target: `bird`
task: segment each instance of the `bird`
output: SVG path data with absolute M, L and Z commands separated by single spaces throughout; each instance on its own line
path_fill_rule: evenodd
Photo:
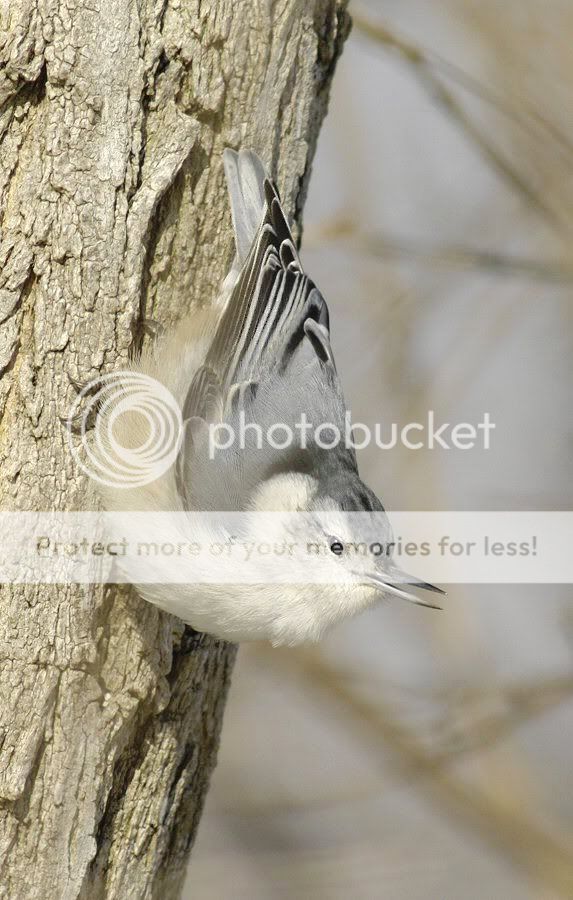
M 181 434 L 171 466 L 142 484 L 119 487 L 117 481 L 99 487 L 115 531 L 133 538 L 144 533 L 148 543 L 219 548 L 218 555 L 180 553 L 177 557 L 149 554 L 129 555 L 117 560 L 123 579 L 133 582 L 144 599 L 175 615 L 196 630 L 232 642 L 267 640 L 276 646 L 318 641 L 335 625 L 385 599 L 398 598 L 436 609 L 438 605 L 411 592 L 418 589 L 443 594 L 441 589 L 403 573 L 392 559 L 392 528 L 381 501 L 360 478 L 355 450 L 346 441 L 330 439 L 345 433 L 346 405 L 331 346 L 329 311 L 321 292 L 304 270 L 276 185 L 254 150 L 226 148 L 223 157 L 235 242 L 235 257 L 215 302 L 182 318 L 175 327 L 160 334 L 129 366 L 129 376 L 150 379 L 167 388 L 181 412 Z M 137 448 L 149 438 L 149 419 L 122 403 L 128 395 L 127 386 L 102 405 L 98 419 L 102 447 L 108 452 L 110 426 L 120 447 Z M 315 431 L 306 440 L 257 443 L 259 434 L 270 434 L 277 424 L 293 436 L 301 419 L 321 427 L 322 442 Z M 272 552 L 246 554 L 246 547 L 291 548 L 285 562 Z M 229 434 L 243 433 L 243 441 L 213 441 L 221 427 Z

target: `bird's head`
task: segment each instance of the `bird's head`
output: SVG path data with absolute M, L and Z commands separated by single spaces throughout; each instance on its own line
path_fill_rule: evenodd
M 391 527 L 382 505 L 373 492 L 354 474 L 346 472 L 343 478 L 319 481 L 310 475 L 291 472 L 274 476 L 260 486 L 253 497 L 252 511 L 272 515 L 254 516 L 254 528 L 267 545 L 296 547 L 296 551 L 277 559 L 272 554 L 258 561 L 262 577 L 267 576 L 281 598 L 277 608 L 277 643 L 297 643 L 304 640 L 317 640 L 334 624 L 371 606 L 381 599 L 397 598 L 433 608 L 440 608 L 411 592 L 411 588 L 443 594 L 441 590 L 402 571 L 393 561 L 393 536 Z M 276 583 L 276 570 L 284 565 L 289 568 L 280 577 L 281 584 Z M 280 590 L 287 581 L 289 590 Z

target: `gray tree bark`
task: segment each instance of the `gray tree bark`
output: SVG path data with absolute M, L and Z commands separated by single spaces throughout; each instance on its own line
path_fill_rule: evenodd
M 141 320 L 150 316 L 168 326 L 190 309 L 211 302 L 232 257 L 232 237 L 221 163 L 223 146 L 251 146 L 275 167 L 288 211 L 299 216 L 334 65 L 348 28 L 345 0 L 116 0 L 10 0 L 0 6 L 0 461 L 2 509 L 93 509 L 98 500 L 72 460 L 62 422 L 75 396 L 74 384 L 122 366 L 141 337 Z M 206 637 L 194 635 L 123 588 L 3 586 L 0 599 L 0 854 L 0 896 L 8 898 L 164 898 L 178 895 L 215 755 L 234 648 Z

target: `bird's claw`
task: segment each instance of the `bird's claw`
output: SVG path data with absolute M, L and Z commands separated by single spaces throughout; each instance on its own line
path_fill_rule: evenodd
M 68 374 L 68 378 L 69 382 L 76 392 L 78 394 L 83 394 L 87 396 L 96 392 L 99 388 L 100 384 L 98 379 L 94 379 L 84 382 L 78 381 Z
M 92 407 L 85 415 L 81 413 L 71 416 L 59 416 L 60 423 L 68 430 L 70 434 L 77 435 L 84 434 L 93 429 L 97 415 L 97 407 Z
M 142 335 L 154 340 L 160 337 L 164 334 L 165 329 L 163 325 L 154 319 L 146 317 L 143 317 L 134 323 L 134 330 Z

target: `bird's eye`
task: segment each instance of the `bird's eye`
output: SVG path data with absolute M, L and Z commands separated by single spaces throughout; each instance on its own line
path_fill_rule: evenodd
M 329 545 L 330 551 L 334 554 L 338 556 L 342 555 L 344 551 L 344 543 L 334 536 L 329 539 Z

